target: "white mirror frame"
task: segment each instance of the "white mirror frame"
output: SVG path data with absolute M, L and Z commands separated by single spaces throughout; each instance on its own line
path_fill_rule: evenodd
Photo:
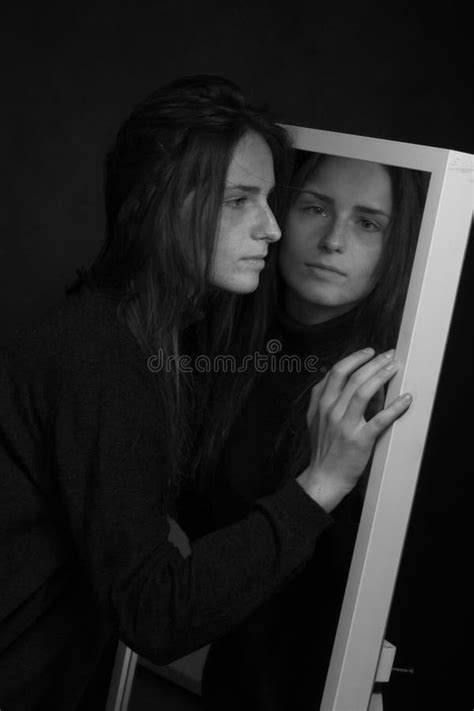
M 328 673 L 320 711 L 367 711 L 369 705 L 412 505 L 459 280 L 473 212 L 473 156 L 454 151 L 285 125 L 296 149 L 360 159 L 429 172 L 431 176 L 396 352 L 403 365 L 389 386 L 387 402 L 406 391 L 413 393 L 413 402 L 409 410 L 377 443 Z
M 391 383 L 387 395 L 389 401 L 405 390 L 413 394 L 414 400 L 409 410 L 377 444 L 337 630 L 320 711 L 367 711 L 371 702 L 372 691 L 416 486 L 468 236 L 474 201 L 473 156 L 454 151 L 285 125 L 296 149 L 354 158 L 429 172 L 431 176 L 422 223 L 396 350 L 403 365 Z M 137 655 L 120 642 L 106 710 L 127 711 Z

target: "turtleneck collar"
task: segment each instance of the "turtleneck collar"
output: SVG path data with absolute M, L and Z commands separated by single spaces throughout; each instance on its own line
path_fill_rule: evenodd
M 278 311 L 275 324 L 281 338 L 283 345 L 282 351 L 286 353 L 304 354 L 311 353 L 323 359 L 343 349 L 348 340 L 352 337 L 356 324 L 357 306 L 346 313 L 324 322 L 310 325 L 300 323 L 282 309 Z

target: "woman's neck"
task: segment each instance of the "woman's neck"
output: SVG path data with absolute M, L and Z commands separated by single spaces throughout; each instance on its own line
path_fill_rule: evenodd
M 354 308 L 355 304 L 351 303 L 334 306 L 327 306 L 323 304 L 314 304 L 298 297 L 294 292 L 287 289 L 284 298 L 284 311 L 293 319 L 297 322 L 304 325 L 314 325 L 323 323 L 329 321 L 350 311 Z

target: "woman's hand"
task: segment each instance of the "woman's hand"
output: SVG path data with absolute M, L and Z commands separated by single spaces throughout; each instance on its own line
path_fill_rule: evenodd
M 398 418 L 407 410 L 411 402 L 411 396 L 407 394 L 400 396 L 368 421 L 364 417 L 369 401 L 395 374 L 399 366 L 393 358 L 394 350 L 375 357 L 373 349 L 366 349 L 350 355 L 339 362 L 331 369 L 324 379 L 313 388 L 307 415 L 307 421 L 310 434 L 312 453 L 310 465 L 297 479 L 310 496 L 329 513 L 354 486 L 366 466 L 377 438 Z

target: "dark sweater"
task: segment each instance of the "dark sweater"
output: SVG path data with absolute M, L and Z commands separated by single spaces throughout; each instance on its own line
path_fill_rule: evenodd
M 94 709 L 94 677 L 117 635 L 138 653 L 163 664 L 203 645 L 229 630 L 279 589 L 310 557 L 320 534 L 332 520 L 295 482 L 255 502 L 241 521 L 194 541 L 191 556 L 184 558 L 168 540 L 169 474 L 160 428 L 160 410 L 145 356 L 116 314 L 117 302 L 83 290 L 68 297 L 33 329 L 16 339 L 3 353 L 0 368 L 0 469 L 2 480 L 0 504 L 0 706 L 3 711 L 76 710 L 89 687 L 88 709 Z M 96 696 L 97 708 L 103 708 L 103 700 Z
M 288 711 L 317 708 L 322 692 L 361 510 L 361 494 L 358 487 L 331 513 L 336 523 L 322 535 L 308 564 L 286 587 L 212 647 L 206 663 L 203 681 L 203 695 L 206 708 L 211 710 Z M 232 429 L 218 465 L 219 479 L 205 495 L 213 519 L 209 527 L 231 523 L 247 513 L 259 497 L 283 486 L 308 464 L 310 452 L 305 418 L 312 384 L 320 380 L 341 355 L 353 328 L 353 315 L 349 313 L 317 326 L 300 325 L 287 316 L 280 314 L 269 335 L 283 344 L 279 355 L 297 355 L 302 364 L 307 355 L 318 356 L 318 372 L 278 370 L 262 375 Z M 299 449 L 302 454 L 297 464 L 294 460 Z

